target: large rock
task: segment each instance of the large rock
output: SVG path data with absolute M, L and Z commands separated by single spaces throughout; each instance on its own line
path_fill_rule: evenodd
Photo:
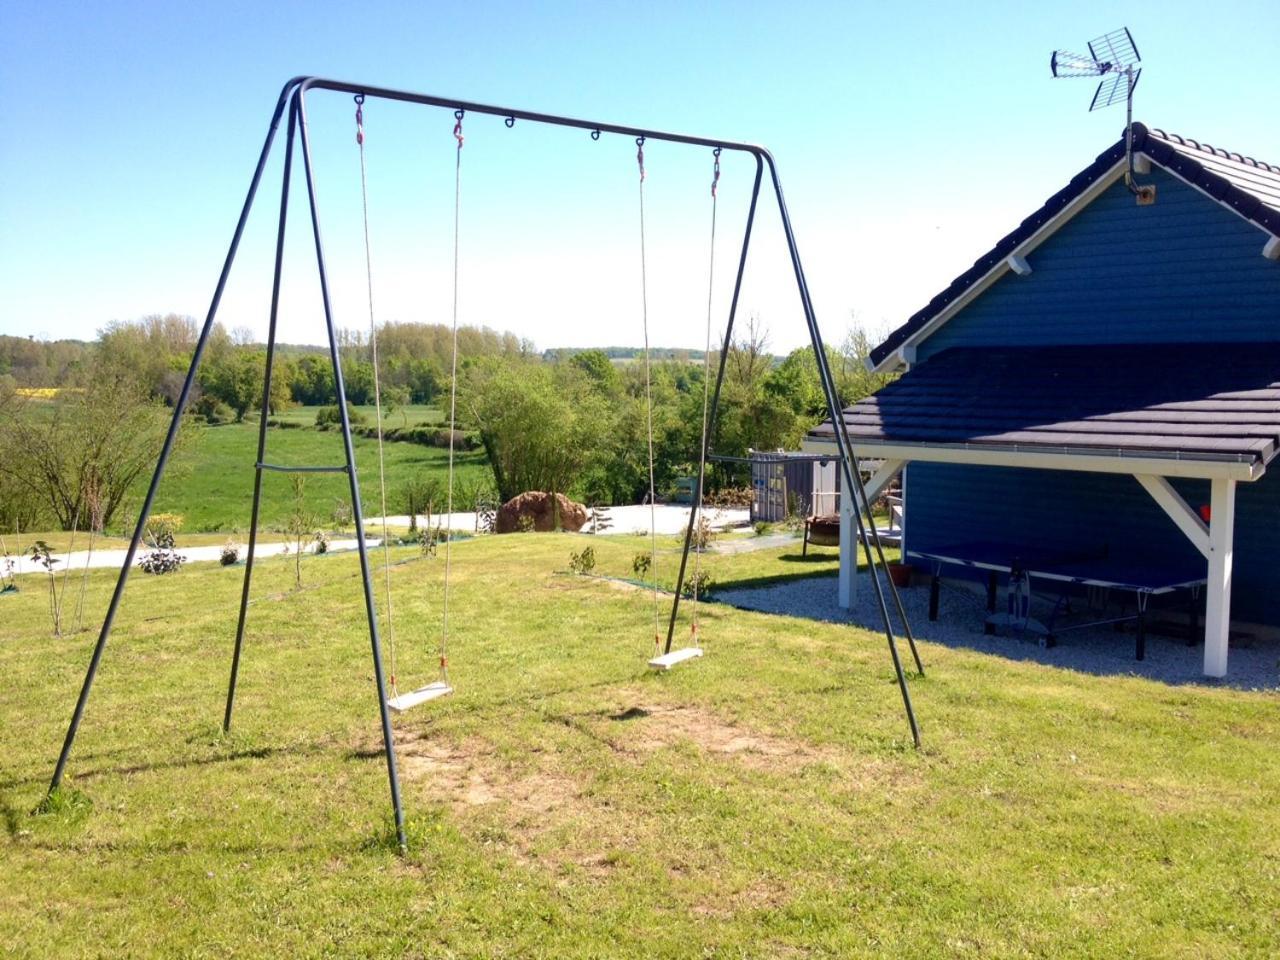
M 521 528 L 521 517 L 532 517 L 534 531 L 550 531 L 557 528 L 573 532 L 579 531 L 588 519 L 588 511 L 585 505 L 573 501 L 561 494 L 552 495 L 544 492 L 533 491 L 520 494 L 501 506 L 497 514 L 495 528 L 497 533 L 518 532 Z M 558 519 L 556 514 L 558 504 Z

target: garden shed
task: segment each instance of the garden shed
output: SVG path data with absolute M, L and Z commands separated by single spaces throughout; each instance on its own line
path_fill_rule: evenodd
M 1138 183 L 1155 186 L 1155 203 L 1139 203 L 1124 180 L 1128 164 L 1123 137 L 871 352 L 873 368 L 902 374 L 880 392 L 844 410 L 843 418 L 858 456 L 884 460 L 868 487 L 872 497 L 901 472 L 906 508 L 905 553 L 943 558 L 956 545 L 1015 542 L 1073 558 L 1085 584 L 1091 556 L 1127 572 L 1123 582 L 1193 584 L 1204 589 L 1204 674 L 1219 678 L 1227 673 L 1229 628 L 1233 619 L 1255 630 L 1280 629 L 1280 478 L 1267 471 L 1280 448 L 1280 167 L 1135 123 L 1134 168 Z M 844 503 L 839 602 L 850 606 L 857 583 L 851 512 Z M 833 425 L 828 420 L 809 434 L 804 447 L 811 453 L 834 452 Z

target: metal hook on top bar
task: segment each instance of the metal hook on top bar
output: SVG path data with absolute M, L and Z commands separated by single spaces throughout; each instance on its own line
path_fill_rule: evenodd
M 464 142 L 464 138 L 462 130 L 462 122 L 465 112 L 461 107 L 454 112 L 455 120 L 455 126 L 453 130 L 453 136 L 456 138 L 458 150 L 462 148 Z
M 597 128 L 591 130 L 590 136 L 593 141 L 597 141 L 600 139 L 601 131 Z
M 516 121 L 514 116 L 509 116 L 505 118 L 504 122 L 507 128 L 509 129 L 514 127 Z
M 355 114 L 356 132 L 356 140 L 357 144 L 362 146 L 364 141 L 363 124 L 363 112 L 362 108 L 365 100 L 364 94 L 355 94 L 353 98 L 356 108 Z
M 716 146 L 713 150 L 714 165 L 713 163 L 713 180 L 711 186 L 711 195 L 713 199 L 717 197 L 718 184 L 720 177 L 720 162 L 721 148 Z
M 644 150 L 645 138 L 643 135 L 636 138 L 637 152 L 637 160 L 639 171 L 640 181 L 643 183 L 645 179 Z

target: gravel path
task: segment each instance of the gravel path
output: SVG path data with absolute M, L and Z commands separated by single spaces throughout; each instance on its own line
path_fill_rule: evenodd
M 1033 640 L 983 635 L 984 598 L 959 588 L 942 590 L 938 622 L 927 619 L 928 587 L 920 585 L 902 591 L 902 598 L 916 639 L 1098 675 L 1134 675 L 1166 683 L 1271 690 L 1280 689 L 1280 642 L 1255 638 L 1230 649 L 1228 677 L 1218 681 L 1202 675 L 1203 646 L 1187 647 L 1183 639 L 1148 634 L 1145 661 L 1134 660 L 1134 639 L 1131 631 L 1121 634 L 1108 627 L 1067 632 L 1059 637 L 1058 646 L 1043 649 Z M 796 580 L 762 588 L 716 590 L 713 599 L 739 608 L 834 622 L 855 623 L 877 632 L 883 629 L 871 582 L 860 575 L 855 610 L 839 608 L 835 576 Z M 927 653 L 922 653 L 928 670 Z M 910 657 L 904 646 L 903 658 Z

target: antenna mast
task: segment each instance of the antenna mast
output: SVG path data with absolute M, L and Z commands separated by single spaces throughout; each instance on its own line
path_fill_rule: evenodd
M 1110 106 L 1124 99 L 1127 114 L 1125 133 L 1126 157 L 1125 184 L 1141 206 L 1155 202 L 1155 185 L 1137 185 L 1134 180 L 1133 141 L 1133 94 L 1142 72 L 1140 55 L 1129 29 L 1123 27 L 1088 42 L 1088 56 L 1056 49 L 1051 56 L 1051 71 L 1054 78 L 1097 76 L 1102 77 L 1089 107 L 1090 112 Z

